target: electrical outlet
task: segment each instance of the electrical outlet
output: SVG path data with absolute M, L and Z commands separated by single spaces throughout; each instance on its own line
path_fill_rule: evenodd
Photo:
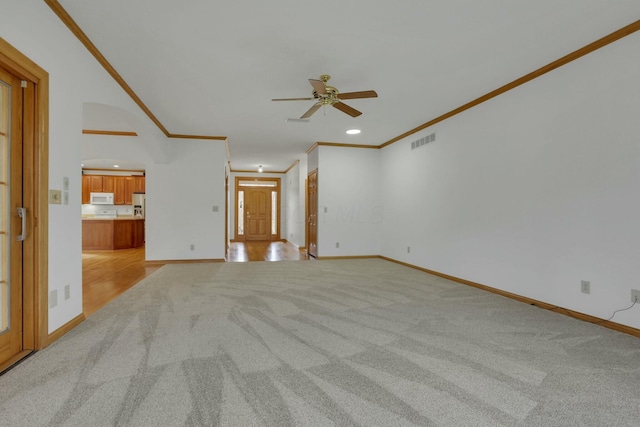
M 339 248 L 339 242 L 336 242 L 335 247 L 338 248 Z
M 58 294 L 57 290 L 51 290 L 49 293 L 49 308 L 53 308 L 57 306 L 58 302 Z
M 69 177 L 65 176 L 63 178 L 63 189 L 64 191 L 68 191 L 69 189 Z
M 410 246 L 407 246 L 407 253 L 410 253 L 411 251 L 411 250 Z
M 631 290 L 631 301 L 634 302 L 640 303 L 640 290 L 632 289 Z
M 590 294 L 590 281 L 581 280 L 581 292 L 585 294 Z
M 193 244 L 190 245 L 190 250 L 193 251 L 195 250 L 195 245 Z
M 68 205 L 69 203 L 69 193 L 68 191 L 64 191 L 63 194 L 63 203 L 64 205 Z
M 61 190 L 53 190 L 53 189 L 49 191 L 49 203 L 52 204 L 61 204 L 62 202 L 62 194 Z
M 65 300 L 69 300 L 71 296 L 70 290 L 70 286 L 68 283 L 64 288 L 64 298 Z

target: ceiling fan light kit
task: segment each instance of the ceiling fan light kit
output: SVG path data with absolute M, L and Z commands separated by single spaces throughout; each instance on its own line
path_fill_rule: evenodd
M 331 77 L 327 74 L 322 74 L 319 80 L 313 79 L 308 80 L 313 88 L 312 93 L 312 97 L 308 98 L 284 98 L 272 99 L 272 101 L 289 101 L 312 100 L 317 102 L 299 118 L 300 120 L 309 119 L 321 106 L 331 106 L 355 118 L 363 113 L 344 103 L 343 100 L 348 99 L 371 98 L 377 97 L 377 93 L 372 90 L 353 92 L 341 93 L 334 87 L 327 84 Z

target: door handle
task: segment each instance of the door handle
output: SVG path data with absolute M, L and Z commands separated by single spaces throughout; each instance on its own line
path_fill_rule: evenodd
M 21 219 L 21 234 L 17 236 L 17 241 L 24 241 L 26 238 L 26 208 L 20 207 L 17 208 L 17 213 L 18 215 Z

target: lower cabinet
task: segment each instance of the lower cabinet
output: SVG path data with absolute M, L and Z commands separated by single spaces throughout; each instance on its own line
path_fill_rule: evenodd
M 135 248 L 143 246 L 145 239 L 144 235 L 145 227 L 145 223 L 143 219 L 118 219 L 114 220 L 104 219 L 97 220 L 93 219 L 86 219 L 82 221 L 82 250 L 111 250 Z

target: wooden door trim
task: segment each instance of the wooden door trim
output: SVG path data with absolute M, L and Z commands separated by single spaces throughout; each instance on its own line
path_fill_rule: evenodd
M 49 131 L 49 76 L 47 72 L 7 42 L 0 37 L 0 65 L 9 72 L 28 82 L 26 91 L 33 94 L 29 105 L 24 105 L 32 112 L 31 117 L 24 117 L 24 138 L 23 171 L 25 179 L 23 205 L 27 208 L 28 218 L 31 222 L 32 239 L 27 238 L 23 245 L 24 281 L 24 309 L 23 340 L 26 350 L 37 350 L 46 347 L 51 341 L 48 332 L 48 187 L 49 165 L 48 135 Z
M 276 187 L 270 187 L 275 189 L 277 193 L 277 207 L 278 205 L 277 214 L 277 233 L 275 236 L 271 234 L 270 241 L 277 241 L 281 239 L 281 178 L 277 177 L 266 177 L 244 176 L 236 176 L 234 183 L 235 192 L 234 207 L 234 213 L 235 221 L 234 225 L 233 242 L 246 242 L 245 235 L 240 237 L 237 233 L 238 223 L 238 192 L 240 189 L 239 181 L 246 180 L 260 182 L 276 182 Z
M 317 246 L 317 240 L 318 236 L 317 231 L 317 215 L 318 205 L 317 207 L 318 193 L 317 184 L 318 168 L 308 172 L 306 181 L 305 202 L 306 207 L 305 210 L 306 215 L 305 222 L 306 222 L 305 229 L 305 236 L 307 252 L 308 256 L 312 256 L 318 259 Z M 311 255 L 310 228 L 310 222 L 311 211 L 309 206 L 310 204 L 309 189 L 310 177 L 315 174 L 316 178 L 316 186 L 315 195 L 316 201 L 315 205 L 316 209 L 316 229 L 315 238 L 316 248 L 315 255 Z

